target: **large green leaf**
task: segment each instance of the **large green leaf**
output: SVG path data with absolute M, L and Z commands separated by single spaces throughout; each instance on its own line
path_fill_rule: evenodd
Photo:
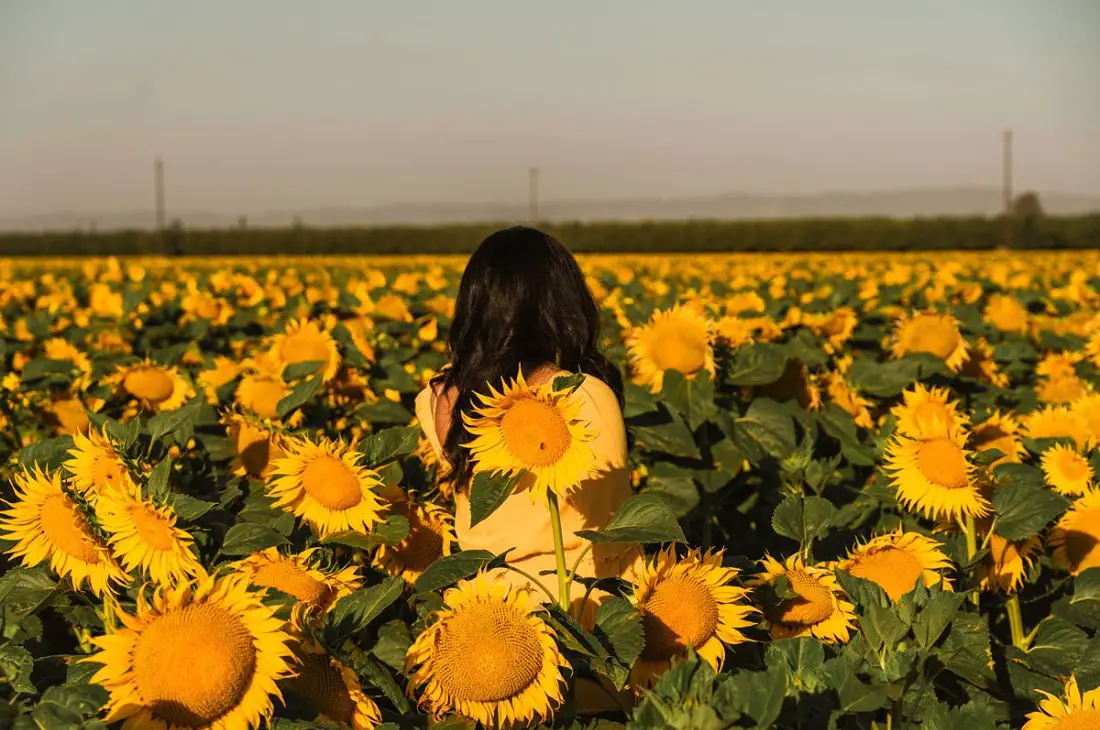
M 229 555 L 246 555 L 289 542 L 285 536 L 268 526 L 255 523 L 245 522 L 233 526 L 226 532 L 220 549 L 222 554 Z
M 505 563 L 507 551 L 499 556 L 484 550 L 467 550 L 443 557 L 434 562 L 419 576 L 414 585 L 414 593 L 421 594 L 445 588 L 484 569 L 489 569 Z
M 364 466 L 375 467 L 387 461 L 412 452 L 417 448 L 420 431 L 419 426 L 390 427 L 371 435 L 361 442 L 358 449 L 364 456 Z
M 1008 540 L 1023 540 L 1035 535 L 1067 510 L 1070 502 L 1064 497 L 1052 491 L 1024 483 L 1011 483 L 1000 486 L 992 491 L 992 502 L 997 514 L 995 525 L 995 532 Z
M 596 543 L 612 543 L 635 542 L 643 543 L 684 541 L 685 537 L 673 513 L 663 499 L 653 494 L 636 494 L 628 499 L 616 512 L 606 527 L 601 530 L 583 530 L 575 532 L 578 536 Z
M 304 381 L 298 385 L 287 395 L 278 402 L 276 410 L 278 416 L 285 419 L 295 411 L 315 399 L 321 391 L 323 386 L 323 378 L 318 375 Z
M 384 578 L 380 584 L 361 588 L 339 599 L 333 606 L 326 618 L 326 622 L 338 635 L 349 636 L 359 632 L 365 628 L 390 605 L 400 597 L 404 590 L 404 580 L 398 576 Z
M 470 489 L 470 527 L 472 528 L 486 519 L 502 505 L 512 493 L 526 472 L 522 472 L 510 476 L 498 473 L 481 472 L 475 475 L 472 481 Z
M 836 507 L 826 499 L 814 496 L 808 497 L 792 494 L 786 497 L 776 508 L 772 517 L 772 529 L 778 534 L 795 540 L 801 545 L 807 545 L 827 534 L 836 513 Z

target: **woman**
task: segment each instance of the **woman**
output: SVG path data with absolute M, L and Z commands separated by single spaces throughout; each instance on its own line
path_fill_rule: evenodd
M 462 419 L 462 413 L 472 413 L 475 392 L 487 393 L 490 385 L 498 388 L 503 378 L 514 379 L 521 366 L 530 385 L 540 385 L 567 371 L 587 375 L 578 391 L 582 402 L 580 416 L 599 433 L 591 444 L 598 461 L 607 462 L 609 469 L 585 481 L 560 505 L 567 566 L 571 567 L 589 544 L 573 533 L 586 529 L 601 529 L 630 495 L 626 434 L 622 414 L 622 382 L 620 372 L 598 350 L 599 322 L 597 307 L 576 261 L 560 242 L 539 230 L 516 226 L 488 236 L 469 260 L 460 282 L 449 340 L 452 362 L 417 396 L 416 413 L 430 443 L 456 485 L 456 538 L 462 550 L 481 549 L 497 554 L 509 549 L 508 562 L 533 577 L 556 569 L 554 546 L 547 504 L 532 501 L 524 481 L 490 517 L 471 528 L 469 493 L 472 465 L 465 444 L 473 440 Z M 642 554 L 638 546 L 595 544 L 584 556 L 577 574 L 586 577 L 622 576 Z M 500 573 L 514 585 L 529 585 L 529 581 L 514 570 Z M 551 574 L 539 579 L 556 597 L 558 584 Z

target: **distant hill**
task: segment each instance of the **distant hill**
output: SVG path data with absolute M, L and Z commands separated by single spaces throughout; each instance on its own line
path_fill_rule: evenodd
M 540 202 L 539 219 L 558 221 L 708 219 L 772 219 L 818 217 L 913 217 L 995 215 L 1002 209 L 1001 191 L 995 188 L 945 188 L 865 192 L 827 192 L 811 195 L 778 196 L 740 193 L 690 198 L 640 198 L 597 200 L 550 200 Z M 430 224 L 522 220 L 528 216 L 526 203 L 406 203 L 247 213 L 249 227 L 285 227 L 297 220 L 314 227 L 343 227 L 400 224 Z M 152 228 L 154 216 L 150 209 L 110 213 L 61 212 L 0 218 L 0 231 L 70 230 L 94 228 L 104 230 Z M 1058 216 L 1100 211 L 1100 196 L 1039 191 L 1044 211 Z M 169 220 L 178 219 L 191 228 L 225 228 L 239 225 L 240 215 L 205 211 L 169 211 Z

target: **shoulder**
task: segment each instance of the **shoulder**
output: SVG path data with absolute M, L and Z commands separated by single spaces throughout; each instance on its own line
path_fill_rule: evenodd
M 610 386 L 602 380 L 592 375 L 587 374 L 579 389 L 587 398 L 598 406 L 603 407 L 611 407 L 619 411 L 619 406 L 618 399 Z

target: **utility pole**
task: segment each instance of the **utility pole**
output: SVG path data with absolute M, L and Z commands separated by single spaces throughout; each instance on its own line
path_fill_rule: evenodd
M 164 168 L 163 160 L 157 156 L 154 166 L 154 187 L 156 219 L 156 229 L 159 233 L 163 233 L 166 227 L 165 214 Z
M 1013 218 L 1013 181 L 1012 169 L 1013 135 L 1011 128 L 1003 131 L 1003 175 L 1004 231 L 1004 246 L 1007 250 L 1012 248 Z
M 528 216 L 530 225 L 536 225 L 539 219 L 538 202 L 538 183 L 539 167 L 531 167 L 529 170 L 529 211 Z

